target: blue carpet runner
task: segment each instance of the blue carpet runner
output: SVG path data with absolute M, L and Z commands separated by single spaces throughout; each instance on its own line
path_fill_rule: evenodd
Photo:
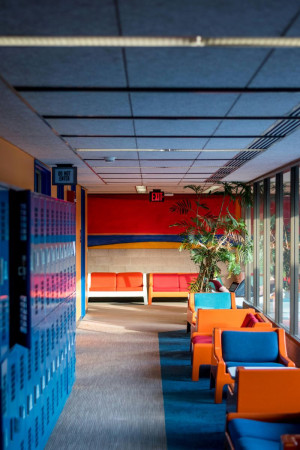
M 176 331 L 159 333 L 159 343 L 165 418 L 167 441 L 168 450 L 187 449 L 224 449 L 225 435 L 225 404 L 214 404 L 214 390 L 209 390 L 209 367 L 201 367 L 199 382 L 191 382 L 191 358 L 189 350 L 189 336 L 185 330 Z

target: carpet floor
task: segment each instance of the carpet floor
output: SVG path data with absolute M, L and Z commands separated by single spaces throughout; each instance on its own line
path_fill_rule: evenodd
M 131 450 L 216 449 L 224 448 L 225 405 L 214 405 L 213 400 L 213 392 L 209 390 L 209 381 L 207 373 L 203 373 L 198 384 L 191 381 L 191 373 L 189 347 L 189 339 L 185 332 L 186 316 L 186 302 L 153 303 L 150 307 L 139 303 L 90 303 L 88 313 L 78 326 L 76 348 L 77 346 L 76 383 L 45 448 L 46 450 L 71 449 Z

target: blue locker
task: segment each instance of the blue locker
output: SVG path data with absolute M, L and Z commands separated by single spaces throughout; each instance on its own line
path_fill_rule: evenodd
M 5 356 L 9 347 L 9 194 L 7 190 L 1 190 L 0 191 L 0 362 Z
M 0 364 L 0 372 L 1 394 L 1 399 L 0 406 L 1 414 L 0 429 L 0 433 L 1 439 L 0 448 L 4 450 L 8 448 L 10 437 L 10 424 L 8 406 L 9 399 L 8 378 L 8 360 L 6 357 Z
M 10 450 L 14 450 L 25 445 L 24 439 L 26 427 L 26 421 L 27 417 L 26 410 L 27 388 L 26 382 L 27 362 L 27 349 L 17 345 L 10 350 L 6 363 L 6 374 L 5 387 L 1 393 L 6 397 L 5 401 L 7 406 L 5 414 L 2 414 L 3 438 L 3 448 Z

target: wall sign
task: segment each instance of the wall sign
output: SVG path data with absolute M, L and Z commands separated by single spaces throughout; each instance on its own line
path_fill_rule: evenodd
M 76 185 L 77 183 L 77 167 L 75 167 L 68 165 L 58 165 L 57 167 L 53 167 L 52 170 L 52 185 Z
M 159 190 L 154 190 L 149 193 L 149 198 L 150 202 L 164 202 L 164 192 L 163 192 Z

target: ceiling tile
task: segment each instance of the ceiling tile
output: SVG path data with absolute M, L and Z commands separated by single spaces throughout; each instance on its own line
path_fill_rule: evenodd
M 24 47 L 0 47 L 1 72 L 5 79 L 8 79 L 13 86 L 40 86 L 73 87 L 122 86 L 126 86 L 126 78 L 124 70 L 122 55 L 122 50 L 118 48 L 77 47 L 48 47 L 45 52 L 45 49 L 41 47 L 22 48 Z M 18 70 L 14 69 L 18 66 Z
M 243 135 L 260 135 L 267 131 L 269 127 L 274 124 L 274 120 L 224 120 L 220 125 L 218 129 L 214 135 L 232 135 L 230 136 L 238 135 L 236 136 Z
M 177 137 L 179 138 L 137 138 L 137 144 L 139 149 L 179 149 L 190 150 L 188 149 L 195 150 L 202 149 L 208 139 L 195 139 L 191 138 L 187 139 Z
M 162 92 L 158 93 L 148 92 L 150 93 L 131 93 L 133 112 L 135 116 L 174 116 L 172 117 L 183 116 L 187 117 L 192 116 L 221 116 L 227 113 L 230 108 L 237 99 L 239 94 L 229 93 L 220 95 L 212 93 L 166 93 Z M 198 82 L 195 86 L 199 86 Z
M 123 32 L 127 35 L 147 35 L 170 36 L 180 35 L 189 36 L 193 35 L 212 36 L 260 36 L 263 29 L 265 35 L 277 35 L 279 29 L 284 28 L 286 23 L 290 21 L 298 11 L 299 5 L 296 0 L 289 1 L 283 9 L 281 1 L 267 1 L 253 0 L 245 5 L 238 0 L 227 0 L 225 6 L 222 0 L 201 0 L 190 0 L 186 3 L 179 0 L 172 0 L 172 2 L 157 0 L 146 2 L 139 0 L 122 0 L 119 5 Z
M 151 86 L 152 87 L 162 87 L 166 86 L 173 87 L 193 87 L 197 86 L 208 87 L 228 87 L 245 86 L 255 71 L 260 65 L 267 55 L 269 50 L 264 48 L 220 48 L 216 47 L 208 48 L 190 48 L 147 48 L 147 50 L 140 48 L 132 48 L 126 49 L 126 54 L 128 73 L 130 86 L 139 87 Z
M 224 160 L 224 158 L 229 159 L 227 160 L 231 159 L 241 152 L 241 150 L 238 150 L 234 151 L 203 151 L 198 157 L 196 162 L 195 160 L 195 164 L 199 164 L 198 163 L 197 161 L 201 160 L 201 164 L 202 164 L 202 160 L 212 159 L 217 160 Z
M 300 93 L 291 93 L 276 92 L 272 93 L 260 93 L 242 94 L 231 110 L 228 116 L 275 116 L 287 115 L 296 105 L 300 103 Z
M 88 137 L 86 138 L 66 138 L 65 140 L 75 149 L 86 149 L 90 148 L 95 149 L 131 149 L 135 148 L 135 139 L 131 138 L 111 138 L 107 137 L 99 138 Z
M 83 135 L 93 134 L 104 135 L 134 135 L 133 120 L 124 120 L 112 119 L 108 120 L 94 119 L 47 119 L 47 121 L 53 129 L 55 129 L 59 134 L 76 135 L 74 136 Z
M 205 144 L 205 149 L 239 149 L 241 150 L 249 147 L 254 139 L 234 138 L 224 138 L 226 139 L 212 137 L 206 145 Z
M 202 121 L 198 120 L 135 120 L 135 126 L 137 135 L 150 135 L 159 136 L 168 135 L 183 136 L 181 137 L 193 135 L 198 136 L 203 134 L 206 135 L 210 135 L 216 129 L 220 122 L 216 120 L 206 120 Z
M 87 115 L 104 115 L 108 116 L 115 115 L 119 116 L 120 115 L 130 116 L 131 114 L 130 106 L 127 93 L 109 92 L 63 92 L 55 91 L 53 92 L 21 92 L 22 97 L 37 111 L 42 115 L 59 115 L 63 116 L 68 115 L 78 116 Z

